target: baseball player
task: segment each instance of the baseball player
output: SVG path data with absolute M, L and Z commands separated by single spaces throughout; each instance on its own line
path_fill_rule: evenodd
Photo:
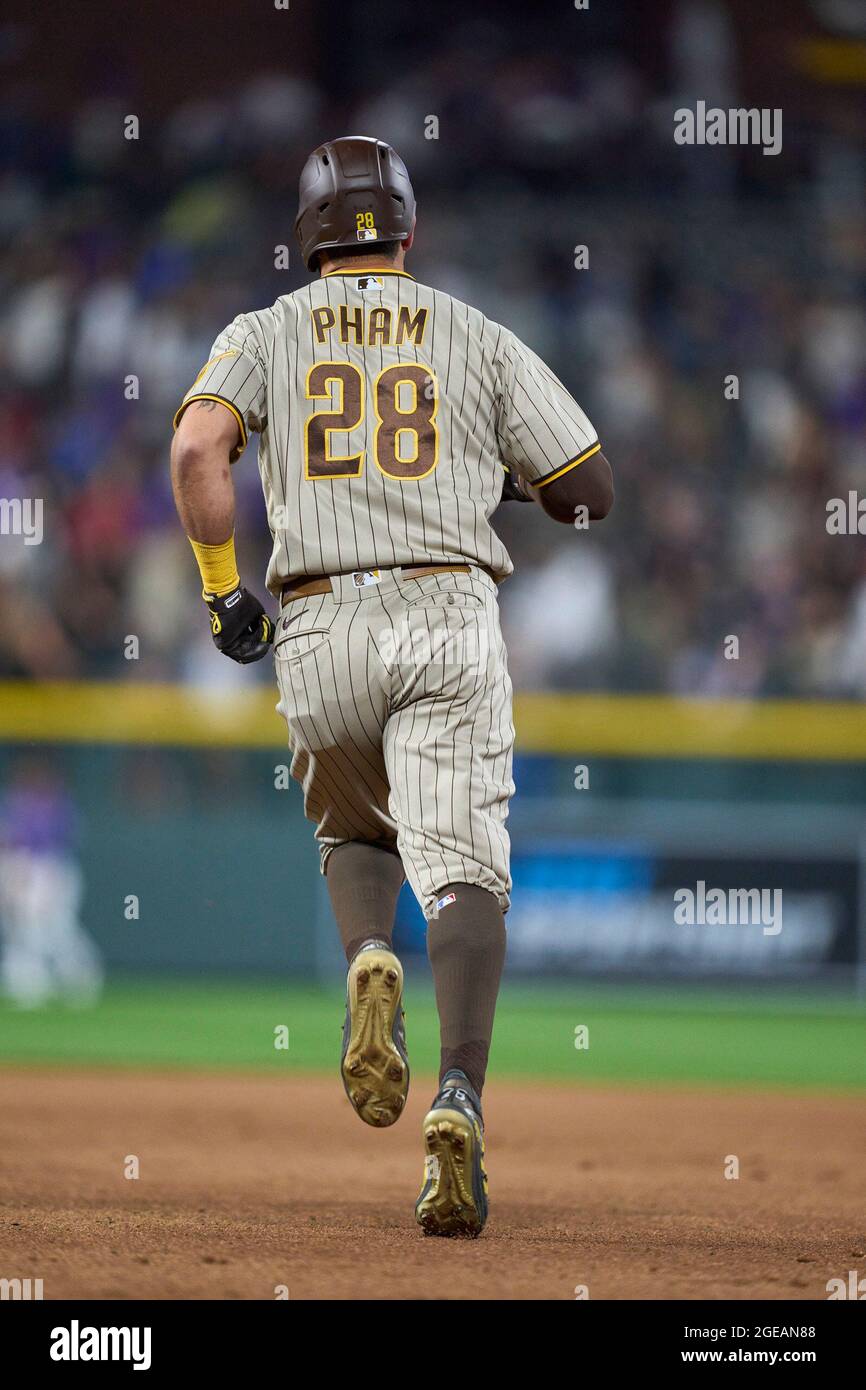
M 27 757 L 17 765 L 0 799 L 0 991 L 20 1008 L 36 1008 L 56 998 L 81 1007 L 97 1002 L 104 981 L 100 953 L 80 920 L 85 881 L 76 851 L 79 827 L 75 805 L 62 780 L 48 761 Z
M 341 1074 L 350 1102 L 365 1123 L 386 1127 L 400 1118 L 410 1080 L 402 1006 L 403 971 L 392 946 L 393 915 L 405 875 L 424 911 L 441 1031 L 440 1088 L 423 1123 L 426 1173 L 415 1216 L 427 1235 L 479 1235 L 488 1210 L 481 1100 L 505 947 L 510 881 L 506 816 L 512 791 L 512 695 L 499 623 L 496 590 L 513 566 L 489 519 L 503 497 L 536 502 L 557 522 L 603 518 L 612 506 L 612 475 L 590 421 L 559 380 L 513 333 L 462 302 L 416 281 L 403 265 L 414 238 L 416 201 L 405 165 L 390 146 L 370 137 L 345 137 L 317 147 L 302 170 L 296 236 L 313 282 L 263 310 L 240 314 L 221 334 L 176 414 L 171 468 L 178 512 L 197 557 L 215 645 L 236 662 L 258 661 L 273 647 L 280 700 L 308 818 L 315 822 L 322 869 L 349 966 Z M 258 461 L 274 545 L 265 583 L 278 608 L 274 619 L 241 582 L 235 556 L 232 468 L 253 432 L 259 433 Z

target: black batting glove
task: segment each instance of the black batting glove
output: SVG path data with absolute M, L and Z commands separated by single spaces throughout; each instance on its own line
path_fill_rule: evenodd
M 249 664 L 263 658 L 267 653 L 273 640 L 274 628 L 260 601 L 242 586 L 225 595 L 202 594 L 210 613 L 213 641 L 221 653 L 242 664 Z
M 534 499 L 528 489 L 529 485 L 525 483 L 521 476 L 506 467 L 505 477 L 500 501 L 512 500 L 520 502 L 530 502 Z

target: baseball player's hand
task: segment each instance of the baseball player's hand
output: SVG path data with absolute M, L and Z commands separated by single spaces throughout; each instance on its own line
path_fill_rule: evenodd
M 225 595 L 204 594 L 204 598 L 211 616 L 211 627 L 214 643 L 221 652 L 241 664 L 248 664 L 262 659 L 267 653 L 272 643 L 274 632 L 273 624 L 258 599 L 244 587 L 240 587 Z
M 519 474 L 510 469 L 506 469 L 504 482 L 500 501 L 511 500 L 531 503 L 534 499 L 528 485 Z

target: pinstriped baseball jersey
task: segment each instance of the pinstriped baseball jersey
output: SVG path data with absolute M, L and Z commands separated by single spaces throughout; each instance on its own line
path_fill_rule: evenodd
M 266 583 L 274 594 L 288 578 L 412 564 L 470 562 L 487 567 L 499 580 L 512 572 L 511 560 L 489 521 L 502 493 L 503 463 L 540 488 L 593 454 L 600 446 L 589 419 L 555 375 L 514 334 L 453 297 L 419 283 L 405 271 L 377 269 L 367 273 L 336 271 L 278 300 L 272 308 L 240 315 L 215 341 L 210 359 L 183 400 L 174 422 L 195 399 L 220 401 L 235 414 L 242 434 L 236 458 L 253 430 L 260 433 L 259 464 L 274 545 Z

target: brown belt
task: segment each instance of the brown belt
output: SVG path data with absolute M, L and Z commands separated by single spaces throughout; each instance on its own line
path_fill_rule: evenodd
M 295 599 L 333 591 L 330 578 L 326 576 L 315 577 L 301 577 L 288 581 L 281 590 L 281 607 Z M 468 564 L 431 564 L 399 567 L 400 578 L 406 579 L 419 578 L 425 576 L 446 573 L 469 573 L 472 567 Z M 481 567 L 484 571 L 494 577 L 485 565 Z

